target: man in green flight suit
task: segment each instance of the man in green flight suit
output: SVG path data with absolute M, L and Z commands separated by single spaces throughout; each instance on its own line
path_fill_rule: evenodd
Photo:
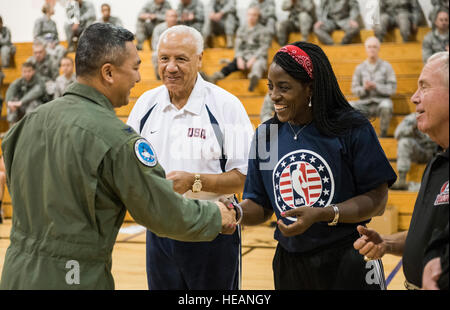
M 13 223 L 10 236 L 11 242 L 6 254 L 0 285 L 0 289 L 115 289 L 111 272 L 113 247 L 127 209 L 137 222 L 160 236 L 185 241 L 212 241 L 220 232 L 230 234 L 235 230 L 236 212 L 219 202 L 213 203 L 186 199 L 172 190 L 172 182 L 165 179 L 165 171 L 158 165 L 157 157 L 151 145 L 115 116 L 114 108 L 127 104 L 131 88 L 140 80 L 139 69 L 140 59 L 133 43 L 134 35 L 127 30 L 108 24 L 97 23 L 90 26 L 80 38 L 76 56 L 77 82 L 68 88 L 64 96 L 42 106 L 25 117 L 8 132 L 2 144 L 8 186 L 14 207 Z

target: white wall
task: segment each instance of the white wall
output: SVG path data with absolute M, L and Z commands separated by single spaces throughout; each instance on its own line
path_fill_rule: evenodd
M 0 14 L 3 18 L 4 24 L 11 29 L 13 42 L 28 42 L 32 41 L 32 33 L 34 21 L 42 15 L 41 10 L 45 0 L 0 0 Z M 112 7 L 112 15 L 116 15 L 121 18 L 126 28 L 134 32 L 135 30 L 136 20 L 138 12 L 148 0 L 89 0 L 93 2 L 96 8 L 98 18 L 100 15 L 100 7 L 102 3 L 109 3 Z M 58 26 L 60 40 L 65 40 L 65 35 L 63 29 L 65 18 L 65 13 L 63 8 L 58 2 L 55 7 L 55 16 L 53 17 Z M 377 0 L 358 0 L 360 4 L 363 20 L 368 24 L 371 5 Z M 243 20 L 245 15 L 245 11 L 251 0 L 237 0 L 238 10 L 239 17 Z M 288 13 L 281 11 L 281 6 L 282 0 L 275 0 L 277 7 L 277 14 L 279 19 L 285 18 Z M 430 0 L 419 0 L 426 15 L 427 16 L 431 8 Z M 179 0 L 168 0 L 174 8 L 178 5 Z M 320 0 L 314 0 L 317 6 Z M 210 0 L 201 0 L 205 3 Z

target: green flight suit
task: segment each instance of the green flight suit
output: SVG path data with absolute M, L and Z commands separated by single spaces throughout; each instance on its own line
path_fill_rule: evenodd
M 162 237 L 168 237 L 182 241 L 210 241 L 217 237 L 221 229 L 221 214 L 213 202 L 189 200 L 172 191 L 172 182 L 165 179 L 165 172 L 156 162 L 153 168 L 140 161 L 135 147 L 142 138 L 116 117 L 113 107 L 107 98 L 89 86 L 73 83 L 67 90 L 64 96 L 42 106 L 25 117 L 8 132 L 2 144 L 8 185 L 14 207 L 13 221 L 10 237 L 11 243 L 6 253 L 0 285 L 0 289 L 115 289 L 111 272 L 113 247 L 127 209 L 137 222 Z M 72 273 L 78 263 L 78 280 Z

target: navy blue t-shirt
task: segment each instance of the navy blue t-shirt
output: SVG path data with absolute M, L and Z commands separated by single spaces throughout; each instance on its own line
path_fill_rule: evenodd
M 252 200 L 265 208 L 274 210 L 278 219 L 282 219 L 287 224 L 293 223 L 295 218 L 286 219 L 281 217 L 280 213 L 293 208 L 308 206 L 313 207 L 325 207 L 331 204 L 340 203 L 369 191 L 387 182 L 390 187 L 396 180 L 396 175 L 387 158 L 370 123 L 351 130 L 343 137 L 328 137 L 320 134 L 313 122 L 301 131 L 296 141 L 293 132 L 298 132 L 302 127 L 292 126 L 293 131 L 287 124 L 271 125 L 270 138 L 267 134 L 270 126 L 263 124 L 257 129 L 253 140 L 243 198 Z M 288 252 L 306 252 L 327 246 L 355 233 L 357 224 L 339 224 L 333 228 L 324 223 L 315 223 L 302 235 L 286 238 L 276 227 L 275 238 Z

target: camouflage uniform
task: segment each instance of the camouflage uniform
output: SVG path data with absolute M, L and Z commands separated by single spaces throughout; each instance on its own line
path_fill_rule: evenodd
M 11 39 L 11 35 L 10 31 L 7 27 L 3 26 L 0 30 L 0 49 L 1 61 L 2 67 L 9 67 L 10 65 L 11 55 L 12 57 L 15 53 L 16 49 L 14 45 L 12 44 Z
M 46 95 L 43 102 L 47 102 L 53 99 L 54 94 L 55 90 L 55 81 L 59 75 L 59 67 L 58 65 L 51 56 L 47 54 L 42 62 L 37 62 L 34 56 L 29 57 L 27 61 L 34 64 L 36 72 L 45 83 L 45 87 Z
M 425 37 L 422 43 L 422 53 L 423 61 L 425 64 L 429 57 L 438 52 L 445 51 L 449 44 L 449 34 L 448 30 L 445 35 L 441 35 L 437 29 L 430 31 Z
M 274 105 L 271 99 L 269 94 L 268 94 L 264 97 L 264 101 L 261 109 L 260 116 L 261 123 L 263 123 L 270 119 L 274 116 Z
M 261 2 L 258 0 L 252 0 L 249 6 L 250 7 L 258 7 L 260 11 L 259 23 L 266 27 L 268 33 L 272 36 L 275 34 L 276 30 L 276 12 L 275 1 L 273 0 L 264 0 Z
M 282 10 L 290 12 L 289 16 L 287 20 L 281 22 L 278 26 L 278 30 L 277 34 L 279 43 L 282 47 L 288 43 L 289 35 L 292 32 L 296 32 L 300 31 L 302 35 L 304 41 L 307 41 L 310 32 L 314 21 L 315 12 L 315 8 L 314 4 L 312 0 L 295 0 L 295 4 L 292 0 L 284 0 L 282 6 Z
M 213 82 L 217 82 L 217 80 L 222 79 L 234 72 L 239 70 L 237 66 L 237 59 L 241 57 L 246 62 L 256 56 L 256 60 L 249 72 L 248 77 L 251 80 L 249 90 L 252 91 L 264 74 L 267 69 L 267 65 L 268 49 L 271 43 L 271 39 L 267 32 L 265 27 L 258 23 L 251 29 L 247 24 L 242 26 L 238 29 L 236 37 L 235 56 L 234 60 L 220 71 L 213 75 Z
M 429 19 L 431 23 L 433 28 L 435 27 L 434 24 L 434 22 L 436 18 L 438 12 L 442 10 L 449 12 L 449 0 L 431 0 L 432 5 L 433 7 L 430 13 L 429 14 Z
M 380 118 L 380 122 L 381 136 L 386 136 L 389 125 L 393 112 L 393 104 L 390 97 L 396 92 L 397 84 L 395 72 L 390 64 L 384 60 L 378 59 L 375 65 L 371 65 L 367 60 L 356 67 L 352 81 L 352 93 L 361 99 L 351 103 L 353 107 L 361 111 L 370 117 L 379 116 Z M 364 82 L 369 81 L 376 83 L 376 89 L 368 91 L 364 88 Z
M 409 38 L 412 33 L 412 26 L 417 27 L 421 21 L 422 15 L 420 6 L 417 0 L 380 0 L 380 23 L 375 25 L 374 28 L 375 36 L 382 42 L 388 30 L 398 25 L 403 41 L 405 42 L 409 41 Z
M 85 29 L 95 22 L 96 16 L 95 9 L 93 5 L 90 1 L 83 0 L 81 6 L 75 1 L 70 1 L 66 8 L 66 13 L 68 21 L 65 25 L 65 29 L 67 41 L 69 46 L 69 50 L 73 48 L 74 41 L 80 36 Z M 72 31 L 72 24 L 79 24 L 79 29 L 75 32 Z
M 9 87 L 6 93 L 5 102 L 7 103 L 10 101 L 21 101 L 23 105 L 13 112 L 7 107 L 7 121 L 11 124 L 13 124 L 20 120 L 24 115 L 34 110 L 44 102 L 43 100 L 45 96 L 45 87 L 44 82 L 38 74 L 35 74 L 32 79 L 28 83 L 24 78 L 20 78 L 14 81 Z
M 214 35 L 225 34 L 227 37 L 227 47 L 231 48 L 233 45 L 233 39 L 235 32 L 239 25 L 239 21 L 236 12 L 236 0 L 210 0 L 210 1 L 206 9 L 206 15 L 203 33 L 206 43 L 210 36 Z M 223 12 L 224 15 L 221 21 L 217 23 L 212 21 L 209 17 L 210 13 L 216 13 L 219 12 Z
M 399 174 L 399 178 L 392 188 L 393 189 L 407 189 L 408 185 L 406 181 L 406 176 L 409 171 L 411 166 L 411 162 L 415 162 L 423 164 L 426 163 L 432 159 L 437 149 L 437 144 L 430 139 L 429 136 L 418 130 L 417 126 L 416 113 L 412 113 L 407 116 L 404 119 L 397 127 L 395 133 L 395 138 L 398 142 L 397 157 L 397 169 Z
M 33 35 L 34 39 L 44 42 L 46 45 L 46 49 L 47 53 L 53 58 L 54 63 L 59 64 L 60 60 L 63 58 L 66 53 L 66 49 L 59 43 L 59 36 L 56 23 L 51 19 L 44 14 L 42 17 L 36 20 L 34 26 L 33 31 Z
M 330 34 L 337 29 L 344 29 L 345 35 L 340 44 L 347 44 L 351 43 L 352 39 L 359 34 L 359 27 L 351 27 L 349 23 L 351 21 L 357 22 L 360 12 L 357 0 L 338 0 L 334 1 L 330 0 L 322 0 L 318 12 L 318 20 L 324 23 L 319 27 L 313 29 L 316 35 L 323 44 L 332 45 L 334 44 L 333 40 Z
M 136 33 L 136 37 L 138 44 L 137 46 L 140 51 L 145 40 L 146 40 L 152 36 L 154 28 L 159 24 L 165 21 L 165 17 L 166 11 L 172 8 L 169 2 L 165 0 L 161 5 L 157 4 L 152 0 L 146 3 L 144 7 L 140 10 L 139 16 L 146 13 L 151 14 L 155 14 L 156 16 L 154 20 L 149 19 L 145 20 L 138 17 Z
M 68 80 L 65 75 L 61 75 L 56 79 L 55 84 L 55 88 L 54 97 L 55 99 L 63 96 L 68 86 L 76 82 L 76 76 L 77 75 L 73 74 L 72 75 Z
M 195 28 L 197 30 L 201 33 L 202 32 L 205 18 L 204 6 L 202 2 L 199 0 L 191 0 L 191 2 L 189 5 L 185 6 L 180 2 L 180 3 L 176 11 L 178 15 L 179 23 L 185 25 Z M 194 20 L 190 21 L 183 22 L 181 17 L 185 14 L 189 14 L 191 13 L 195 14 L 194 15 Z

